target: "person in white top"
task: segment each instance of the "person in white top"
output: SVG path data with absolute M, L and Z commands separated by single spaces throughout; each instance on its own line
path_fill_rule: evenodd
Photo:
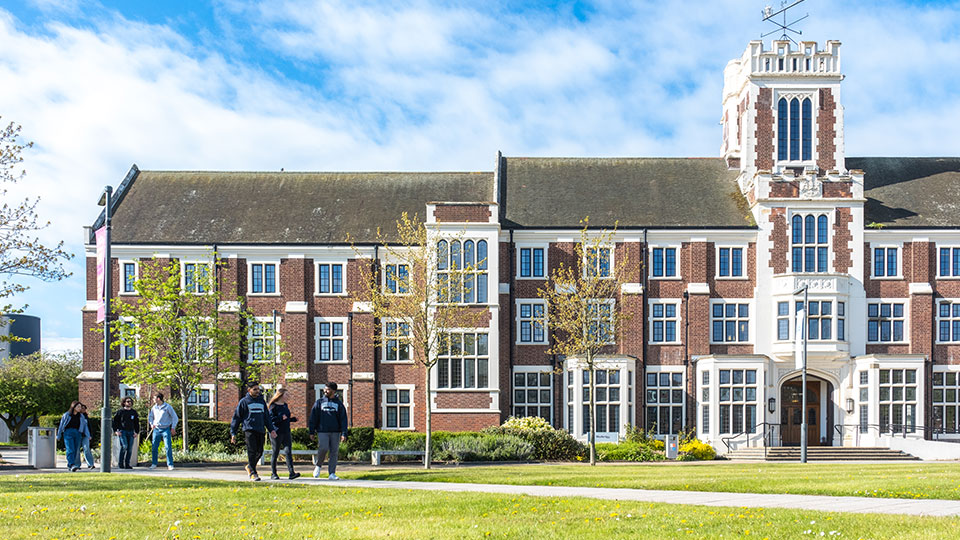
M 155 396 L 155 403 L 148 412 L 148 424 L 152 434 L 151 464 L 150 469 L 156 469 L 158 462 L 158 448 L 162 438 L 165 447 L 167 468 L 174 471 L 172 443 L 172 438 L 175 434 L 179 419 L 173 407 L 164 401 L 164 394 L 157 392 Z

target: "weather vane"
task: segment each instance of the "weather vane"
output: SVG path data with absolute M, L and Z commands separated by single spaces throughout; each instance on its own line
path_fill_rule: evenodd
M 763 38 L 775 33 L 781 32 L 780 40 L 788 40 L 796 44 L 796 41 L 791 38 L 788 34 L 789 31 L 800 36 L 803 32 L 790 27 L 808 17 L 809 13 L 787 24 L 787 11 L 792 8 L 803 2 L 805 0 L 796 0 L 791 3 L 787 0 L 780 1 L 780 9 L 774 12 L 771 6 L 766 6 L 763 11 L 763 21 L 768 21 L 777 26 L 777 29 L 760 35 Z M 782 23 L 773 18 L 783 15 Z

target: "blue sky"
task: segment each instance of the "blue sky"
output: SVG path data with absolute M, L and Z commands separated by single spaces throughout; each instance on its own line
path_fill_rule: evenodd
M 40 216 L 53 223 L 41 236 L 50 243 L 63 239 L 77 256 L 69 265 L 75 276 L 56 284 L 28 282 L 32 290 L 15 300 L 43 319 L 44 348 L 80 347 L 80 309 L 85 299 L 81 227 L 96 218 L 98 194 L 106 184 L 117 185 L 133 162 L 143 169 L 309 170 L 491 170 L 497 149 L 513 156 L 717 156 L 720 145 L 720 99 L 723 66 L 770 27 L 759 20 L 763 2 L 724 0 L 706 2 L 548 1 L 513 2 L 220 0 L 110 1 L 76 0 L 0 0 L 0 117 L 23 125 L 24 137 L 37 143 L 26 155 L 27 178 L 10 196 L 40 195 Z M 841 40 L 847 155 L 960 155 L 960 9 L 955 2 L 808 0 L 797 9 L 804 40 Z

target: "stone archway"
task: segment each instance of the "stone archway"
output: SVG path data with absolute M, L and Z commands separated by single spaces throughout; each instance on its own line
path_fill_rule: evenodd
M 807 410 L 808 446 L 832 445 L 833 415 L 833 403 L 832 396 L 835 387 L 830 381 L 814 375 L 807 374 L 807 400 L 805 406 Z M 784 446 L 799 446 L 801 442 L 801 432 L 803 409 L 801 402 L 802 391 L 801 376 L 796 376 L 782 382 L 779 391 L 781 443 Z

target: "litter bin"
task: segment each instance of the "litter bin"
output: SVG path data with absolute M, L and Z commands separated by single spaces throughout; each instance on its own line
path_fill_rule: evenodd
M 121 447 L 120 442 L 120 438 L 115 433 L 112 437 L 111 453 L 112 451 L 111 462 L 111 466 L 114 468 L 119 468 L 119 456 Z M 132 453 L 130 460 L 131 467 L 136 467 L 138 460 L 138 452 L 140 443 L 139 434 L 134 434 Z
M 678 435 L 667 435 L 665 442 L 665 450 L 667 459 L 676 459 L 678 455 Z
M 28 464 L 38 469 L 52 468 L 56 468 L 56 428 L 50 427 L 28 427 Z

